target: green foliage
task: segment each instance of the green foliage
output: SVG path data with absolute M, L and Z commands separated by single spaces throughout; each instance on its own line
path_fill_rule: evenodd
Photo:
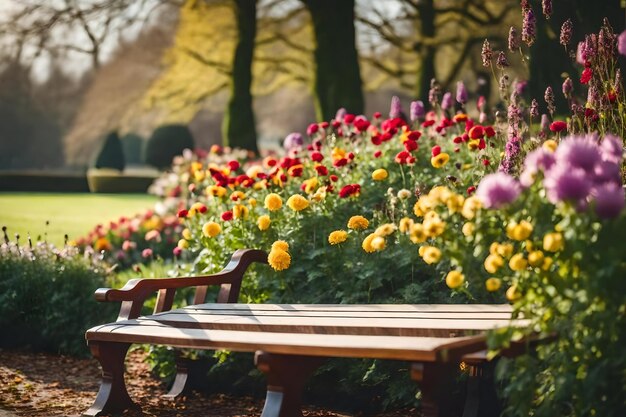
M 107 273 L 102 264 L 97 261 L 78 256 L 78 252 L 72 248 L 57 250 L 54 246 L 42 243 L 37 244 L 34 248 L 20 247 L 11 243 L 0 246 L 0 335 L 0 346 L 11 348 L 29 348 L 34 350 L 85 356 L 89 354 L 84 338 L 84 333 L 89 327 L 105 322 L 113 321 L 115 317 L 115 305 L 98 305 L 92 296 L 96 288 L 105 286 Z
M 125 159 L 127 164 L 138 164 L 142 163 L 142 152 L 144 143 L 144 139 L 140 135 L 133 133 L 128 133 L 121 138 L 121 142 Z
M 146 163 L 160 169 L 163 169 L 170 166 L 174 157 L 181 154 L 184 149 L 194 149 L 194 141 L 191 133 L 187 126 L 183 125 L 165 125 L 156 129 L 146 143 L 144 158 Z
M 109 168 L 123 171 L 125 164 L 124 152 L 117 132 L 111 132 L 106 137 L 98 153 L 94 164 L 95 168 L 101 169 L 102 168 Z

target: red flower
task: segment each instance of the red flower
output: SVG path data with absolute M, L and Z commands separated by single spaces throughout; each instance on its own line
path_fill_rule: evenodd
M 567 127 L 567 123 L 563 121 L 556 121 L 552 123 L 551 123 L 549 129 L 553 132 L 560 132 L 566 129 Z
M 441 147 L 438 145 L 436 145 L 432 147 L 431 152 L 432 157 L 435 157 L 441 153 Z
M 373 114 L 373 118 L 378 119 L 381 117 L 381 113 L 380 112 L 376 112 Z
M 329 175 L 328 174 L 328 170 L 326 166 L 322 165 L 317 165 L 316 164 L 315 169 L 318 175 L 323 176 Z
M 320 162 L 324 159 L 323 155 L 319 152 L 316 151 L 311 153 L 311 159 L 316 162 Z
M 458 144 L 464 141 L 463 140 L 460 136 L 458 136 L 453 139 L 453 143 Z
M 325 129 L 329 126 L 329 123 L 325 121 L 321 122 L 320 121 L 319 126 L 320 128 Z
M 592 69 L 589 67 L 588 67 L 584 69 L 581 75 L 580 82 L 583 84 L 588 84 L 592 77 L 593 73 Z
M 173 250 L 173 255 L 176 257 L 181 255 L 183 250 L 179 247 L 175 247 Z
M 418 145 L 416 141 L 415 140 L 407 139 L 404 143 L 404 147 L 406 151 L 410 152 L 418 149 Z
M 221 219 L 224 221 L 229 221 L 233 219 L 233 212 L 231 211 L 226 211 L 221 214 Z
M 354 125 L 356 129 L 360 132 L 366 131 L 369 126 L 370 126 L 370 122 L 364 117 L 363 116 L 359 116 L 354 119 Z
M 333 162 L 333 165 L 336 167 L 341 167 L 347 165 L 348 161 L 346 158 L 341 158 Z
M 435 121 L 433 120 L 426 120 L 420 125 L 423 127 L 429 127 L 435 124 Z
M 307 133 L 310 137 L 311 136 L 316 133 L 319 129 L 319 127 L 317 123 L 311 123 L 307 128 Z
M 473 194 L 476 190 L 476 187 L 474 186 L 469 186 L 467 189 L 467 194 L 469 195 Z
M 485 140 L 481 138 L 479 141 L 478 149 L 481 150 L 486 148 L 486 144 Z
M 360 192 L 360 188 L 361 188 L 359 184 L 348 184 L 341 189 L 339 193 L 340 198 L 345 198 L 350 196 L 359 194 Z
M 476 125 L 469 130 L 468 134 L 471 139 L 480 139 L 484 137 L 485 133 L 485 131 L 483 127 L 479 125 Z
M 337 175 L 334 175 L 334 174 L 330 176 L 330 180 L 333 182 L 337 182 L 338 180 L 338 179 Z
M 377 146 L 381 144 L 382 143 L 382 139 L 380 135 L 377 134 L 372 136 L 371 139 L 372 144 L 376 145 Z
M 331 123 L 333 128 L 338 128 L 341 124 L 341 122 L 336 120 L 333 120 Z
M 490 164 L 490 163 L 489 159 L 484 159 L 483 158 L 482 163 L 485 166 L 489 166 Z
M 376 158 L 379 158 L 382 154 L 383 153 L 379 150 L 375 151 L 377 152 L 374 152 L 373 156 Z
M 346 114 L 343 119 L 344 123 L 350 125 L 348 124 L 352 124 L 355 118 L 355 115 L 353 114 Z
M 496 133 L 493 127 L 492 126 L 489 126 L 485 127 L 485 135 L 489 138 L 494 137 Z
M 355 158 L 355 154 L 353 152 L 349 152 L 347 156 L 350 161 L 354 159 Z
M 232 160 L 227 163 L 227 164 L 231 171 L 235 171 L 239 169 L 240 167 L 240 166 L 239 162 L 235 160 Z
M 398 153 L 395 158 L 395 162 L 396 162 L 400 164 L 406 164 L 408 163 L 408 159 L 411 158 L 411 154 L 407 151 L 402 151 Z
M 407 136 L 408 139 L 416 141 L 421 137 L 421 132 L 417 131 L 411 131 Z
M 198 208 L 197 210 L 202 214 L 206 213 L 207 211 L 207 207 L 203 204 L 201 204 Z
M 181 218 L 185 218 L 187 217 L 189 212 L 185 209 L 182 209 L 177 212 L 177 217 Z

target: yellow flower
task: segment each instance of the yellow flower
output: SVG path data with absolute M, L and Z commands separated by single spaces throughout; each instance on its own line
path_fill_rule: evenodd
M 208 222 L 203 225 L 202 230 L 204 236 L 209 237 L 214 237 L 220 234 L 222 229 L 221 230 L 221 226 L 218 223 L 214 222 Z
M 546 140 L 542 145 L 542 147 L 546 150 L 551 152 L 555 152 L 558 145 L 556 141 L 554 140 Z
M 271 211 L 275 211 L 280 209 L 281 208 L 283 203 L 282 199 L 278 194 L 274 193 L 270 193 L 265 197 L 264 204 L 265 208 L 266 208 Z
M 249 213 L 249 209 L 245 206 L 240 204 L 238 204 L 233 207 L 233 217 L 236 218 L 246 219 L 247 218 Z
M 548 271 L 553 262 L 553 259 L 550 257 L 544 257 L 543 263 L 541 267 L 542 270 L 547 271 Z
M 289 249 L 289 245 L 286 241 L 282 240 L 278 240 L 274 242 L 271 247 L 271 250 L 277 250 L 288 251 Z
M 504 265 L 504 261 L 502 257 L 496 254 L 491 254 L 485 259 L 484 263 L 484 267 L 486 271 L 492 274 L 496 273 L 498 269 Z
M 297 194 L 293 195 L 288 199 L 287 204 L 293 211 L 300 211 L 305 209 L 309 206 L 309 202 L 306 198 L 301 195 Z
M 445 222 L 444 222 L 437 218 L 431 219 L 426 219 L 423 224 L 424 230 L 428 237 L 436 237 L 440 235 L 444 232 L 445 228 Z
M 405 233 L 409 232 L 411 227 L 414 223 L 413 220 L 408 217 L 403 217 L 399 222 L 399 228 L 400 232 Z
M 345 150 L 341 149 L 341 148 L 336 147 L 332 149 L 331 155 L 333 160 L 339 160 L 343 158 L 346 158 L 347 155 Z
M 366 229 L 369 225 L 369 221 L 364 217 L 359 215 L 355 215 L 350 218 L 347 224 L 347 228 L 354 230 L 362 230 Z
M 346 241 L 348 236 L 347 232 L 343 230 L 338 230 L 331 232 L 329 236 L 328 237 L 328 242 L 332 245 L 336 245 L 342 243 Z
M 399 199 L 404 200 L 405 200 L 411 197 L 411 193 L 409 190 L 405 189 L 402 189 L 398 191 L 397 196 Z
M 233 201 L 242 201 L 246 199 L 246 194 L 241 191 L 235 191 L 231 193 L 230 198 Z
M 444 204 L 446 204 L 448 200 L 453 194 L 447 187 L 443 186 L 437 186 L 433 188 L 432 188 L 428 194 L 428 198 L 429 197 L 440 202 Z
M 480 140 L 476 139 L 472 140 L 471 139 L 468 143 L 468 148 L 471 150 L 476 150 L 478 149 L 480 144 Z
M 446 283 L 447 286 L 452 289 L 456 289 L 462 286 L 465 280 L 465 277 L 460 271 L 454 270 L 449 272 L 448 273 L 445 279 Z
M 249 203 L 250 207 L 256 207 L 257 203 L 257 200 L 254 198 L 249 198 L 248 201 L 248 205 Z
M 476 213 L 482 206 L 482 204 L 478 198 L 473 196 L 466 199 L 463 205 L 461 212 L 462 216 L 469 220 L 471 220 L 475 217 Z
M 521 271 L 525 269 L 526 269 L 528 263 L 527 261 L 521 253 L 516 253 L 518 254 L 513 255 L 509 261 L 509 266 L 511 270 L 516 271 Z
M 499 278 L 491 277 L 485 281 L 485 286 L 488 292 L 493 292 L 498 291 L 501 287 L 501 281 Z
M 445 204 L 447 205 L 448 209 L 451 213 L 456 213 L 461 211 L 463 207 L 465 200 L 465 198 L 461 195 L 456 194 L 449 196 Z
M 277 271 L 281 271 L 289 268 L 291 261 L 291 257 L 286 251 L 278 249 L 272 249 L 268 256 L 268 262 L 271 267 Z
M 264 231 L 268 229 L 270 227 L 271 221 L 270 217 L 267 215 L 260 215 L 257 221 L 257 225 L 259 229 L 259 230 Z
M 543 250 L 550 252 L 556 252 L 562 250 L 564 246 L 564 240 L 562 234 L 557 232 L 553 232 L 545 235 L 543 241 Z
M 409 237 L 412 242 L 416 244 L 425 242 L 426 241 L 428 237 L 426 233 L 422 224 L 420 223 L 415 223 L 411 225 L 409 233 Z
M 376 169 L 372 174 L 372 179 L 376 181 L 380 181 L 384 180 L 388 177 L 388 173 L 385 169 L 381 168 L 380 169 Z
M 467 237 L 472 236 L 475 230 L 475 226 L 474 223 L 470 222 L 467 222 L 463 224 L 462 231 L 463 235 Z
M 374 233 L 378 236 L 384 237 L 389 235 L 395 232 L 396 228 L 395 224 L 391 223 L 387 223 L 380 226 L 376 229 Z
M 526 240 L 531 234 L 533 230 L 532 224 L 525 220 L 522 220 L 519 224 L 512 222 L 508 224 L 506 229 L 507 233 L 507 236 L 511 239 L 515 240 L 520 241 Z
M 370 253 L 374 252 L 376 250 L 375 249 L 372 245 L 372 240 L 378 236 L 374 233 L 370 233 L 363 241 L 362 244 L 362 248 L 365 252 Z
M 435 168 L 441 168 L 446 165 L 450 158 L 448 154 L 443 152 L 436 156 L 431 158 L 431 165 Z
M 196 161 L 191 163 L 191 171 L 194 172 L 202 170 L 203 166 L 204 165 L 200 162 Z
M 310 194 L 312 193 L 318 188 L 319 184 L 317 177 L 312 177 L 311 179 L 305 180 L 303 184 L 305 193 Z
M 517 301 L 517 300 L 521 298 L 521 294 L 518 289 L 516 285 L 512 285 L 514 286 L 509 287 L 506 292 L 506 298 L 511 302 Z
M 438 263 L 441 258 L 441 252 L 438 248 L 431 246 L 425 246 L 422 252 L 422 257 L 424 261 L 428 264 L 434 264 Z
M 189 243 L 188 241 L 184 239 L 180 239 L 177 244 L 177 248 L 178 247 L 181 249 L 185 249 L 189 248 Z
M 206 188 L 206 194 L 210 196 L 218 197 L 222 197 L 226 195 L 227 190 L 223 187 L 215 185 L 211 185 Z
M 539 267 L 543 265 L 544 261 L 544 255 L 542 251 L 538 250 L 537 251 L 533 251 L 528 254 L 528 260 L 529 264 L 533 267 Z
M 102 237 L 98 239 L 97 240 L 94 245 L 94 249 L 99 252 L 105 250 L 107 251 L 112 249 L 112 246 L 110 242 L 107 238 L 103 237 Z
M 376 251 L 380 251 L 386 248 L 386 242 L 384 237 L 379 236 L 375 236 L 371 241 L 371 247 Z
M 502 244 L 498 245 L 497 250 L 497 254 L 505 258 L 510 258 L 513 253 L 514 248 L 512 244 L 510 243 L 504 243 L 506 244 Z
M 192 239 L 192 235 L 191 231 L 187 228 L 185 228 L 181 233 L 184 239 L 185 238 L 186 240 L 190 240 Z
M 200 182 L 204 180 L 206 176 L 205 172 L 203 171 L 195 171 L 194 173 L 194 177 L 195 181 Z

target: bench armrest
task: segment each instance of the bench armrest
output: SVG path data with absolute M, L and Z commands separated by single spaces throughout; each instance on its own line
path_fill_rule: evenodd
M 100 288 L 95 292 L 95 299 L 100 302 L 113 301 L 122 301 L 118 321 L 137 318 L 146 299 L 154 292 L 158 292 L 157 302 L 154 309 L 155 313 L 170 310 L 172 306 L 176 290 L 181 288 L 196 287 L 196 292 L 194 298 L 194 304 L 199 304 L 205 302 L 208 285 L 220 285 L 220 289 L 217 302 L 230 303 L 237 302 L 243 276 L 249 265 L 254 262 L 267 263 L 267 253 L 261 250 L 247 249 L 240 249 L 235 252 L 226 267 L 218 273 L 204 276 L 169 278 L 159 278 L 153 279 L 143 278 L 129 280 L 122 289 Z

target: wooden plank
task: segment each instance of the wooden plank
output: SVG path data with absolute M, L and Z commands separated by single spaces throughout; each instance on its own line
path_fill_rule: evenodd
M 356 312 L 360 311 L 367 312 L 454 312 L 460 313 L 465 312 L 471 313 L 488 312 L 506 312 L 510 314 L 512 311 L 512 306 L 505 304 L 422 304 L 417 305 L 405 304 L 230 304 L 208 303 L 206 304 L 194 305 L 186 307 L 183 309 L 202 310 L 221 310 L 274 311 L 278 310 L 287 311 L 351 311 Z
M 200 329 L 174 328 L 166 326 L 158 326 L 138 325 L 132 321 L 116 323 L 88 330 L 86 334 L 87 340 L 160 344 L 183 348 L 218 349 L 228 349 L 238 351 L 253 351 L 262 350 L 269 353 L 289 354 L 309 356 L 392 359 L 415 361 L 446 361 L 459 358 L 463 354 L 485 348 L 485 335 L 450 338 L 380 336 L 302 334 L 234 331 Z
M 511 320 L 478 320 L 432 319 L 347 318 L 341 317 L 282 317 L 264 316 L 206 315 L 171 313 L 166 313 L 139 318 L 137 323 L 153 324 L 158 323 L 175 327 L 267 332 L 305 333 L 312 334 L 344 334 L 418 336 L 447 337 L 476 334 L 480 332 L 510 325 Z

